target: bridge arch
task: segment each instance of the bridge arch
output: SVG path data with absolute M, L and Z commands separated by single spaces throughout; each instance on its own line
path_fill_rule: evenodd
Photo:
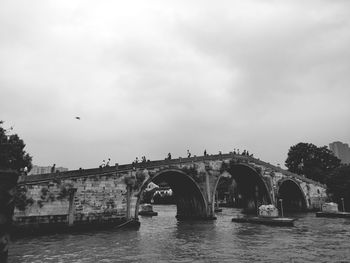
M 194 180 L 194 179 L 182 170 L 172 168 L 174 169 L 167 169 L 160 171 L 153 176 L 152 176 L 143 183 L 139 191 L 135 209 L 135 219 L 138 215 L 138 211 L 142 195 L 147 186 L 151 182 L 158 183 L 164 181 L 169 184 L 176 198 L 177 213 L 176 217 L 180 219 L 195 218 L 208 218 L 208 203 L 199 186 Z
M 243 208 L 247 211 L 252 212 L 257 212 L 257 207 L 263 204 L 272 204 L 272 200 L 273 200 L 270 189 L 265 181 L 263 177 L 256 169 L 256 168 L 248 164 L 242 163 L 238 163 L 236 164 L 230 164 L 230 167 L 222 173 L 221 173 L 216 182 L 213 193 L 212 200 L 214 200 L 217 188 L 221 179 L 229 174 L 234 181 L 234 184 L 236 188 L 235 193 L 233 206 Z M 215 205 L 213 201 L 213 206 Z
M 300 185 L 295 179 L 291 178 L 283 178 L 278 184 L 277 193 L 278 199 L 282 199 L 283 209 L 286 211 L 303 211 L 307 209 L 307 200 L 305 194 Z

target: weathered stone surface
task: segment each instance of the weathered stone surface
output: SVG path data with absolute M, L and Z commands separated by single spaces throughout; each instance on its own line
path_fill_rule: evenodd
M 14 218 L 14 223 L 18 228 L 25 227 L 42 226 L 46 224 L 56 224 L 77 225 L 86 222 L 92 222 L 104 220 L 110 222 L 114 217 L 125 218 L 126 214 L 126 186 L 123 178 L 112 174 L 100 176 L 96 175 L 78 178 L 49 178 L 45 181 L 25 183 L 21 182 L 26 188 L 26 194 L 27 198 L 33 200 L 33 203 L 26 206 L 24 210 L 15 209 Z M 74 188 L 74 196 L 71 198 L 70 191 Z
M 160 161 L 155 161 L 133 165 L 118 165 L 118 167 L 109 167 L 85 170 L 71 171 L 55 174 L 49 174 L 38 176 L 29 176 L 21 179 L 20 184 L 27 188 L 27 197 L 32 199 L 33 203 L 27 206 L 24 211 L 15 210 L 15 221 L 22 216 L 45 216 L 68 215 L 69 205 L 69 199 L 66 193 L 67 187 L 76 189 L 73 201 L 75 220 L 84 220 L 91 215 L 102 215 L 106 213 L 126 217 L 128 209 L 132 217 L 137 217 L 140 198 L 143 191 L 151 181 L 164 180 L 170 184 L 177 197 L 178 216 L 183 217 L 214 218 L 215 192 L 220 178 L 224 176 L 232 176 L 237 179 L 238 184 L 245 184 L 247 189 L 246 207 L 253 209 L 259 205 L 272 203 L 278 207 L 278 199 L 286 183 L 291 184 L 302 198 L 306 209 L 314 209 L 321 205 L 326 197 L 326 189 L 324 185 L 291 173 L 280 168 L 251 157 L 229 154 L 217 155 Z M 127 209 L 127 188 L 130 192 L 130 207 Z

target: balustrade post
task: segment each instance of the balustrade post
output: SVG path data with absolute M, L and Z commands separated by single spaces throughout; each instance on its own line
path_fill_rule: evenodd
M 281 217 L 283 217 L 283 203 L 282 205 L 283 200 L 281 199 L 279 199 L 280 203 L 281 211 Z

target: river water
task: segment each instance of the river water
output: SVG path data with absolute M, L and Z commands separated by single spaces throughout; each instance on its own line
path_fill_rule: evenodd
M 157 217 L 140 217 L 141 226 L 139 230 L 124 229 L 116 229 L 70 234 L 59 234 L 36 237 L 30 237 L 20 238 L 12 241 L 9 252 L 9 263 L 26 262 L 80 262 L 84 263 L 109 262 L 350 262 L 350 219 L 316 218 L 314 213 L 305 213 L 296 215 L 298 219 L 293 227 L 275 227 L 245 223 L 238 223 L 230 222 L 233 216 L 240 214 L 240 210 L 229 208 L 223 208 L 223 212 L 217 214 L 217 220 L 198 222 L 180 222 L 175 219 L 176 206 L 160 206 L 155 205 L 153 209 L 159 213 Z

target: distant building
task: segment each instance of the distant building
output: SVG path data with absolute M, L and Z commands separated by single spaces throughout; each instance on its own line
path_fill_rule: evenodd
M 334 153 L 335 156 L 341 160 L 341 163 L 346 164 L 350 164 L 350 149 L 348 144 L 340 142 L 341 141 L 335 141 L 337 142 L 330 143 L 329 146 L 330 150 Z
M 31 170 L 28 174 L 29 175 L 33 175 L 42 174 L 51 173 L 51 170 L 52 166 L 41 166 L 33 165 L 32 169 Z M 55 167 L 55 171 L 64 172 L 64 171 L 68 171 L 68 168 L 60 167 Z

